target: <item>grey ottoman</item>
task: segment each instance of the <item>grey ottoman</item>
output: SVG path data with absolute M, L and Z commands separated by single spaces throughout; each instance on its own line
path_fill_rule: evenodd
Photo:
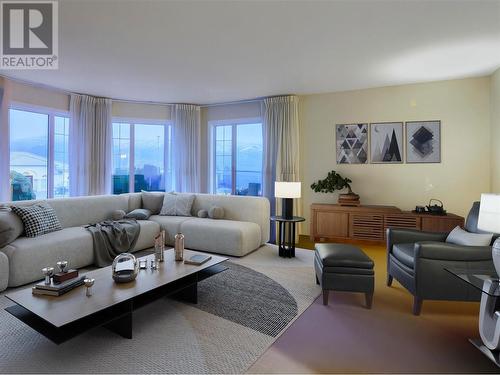
M 8 285 L 9 277 L 9 264 L 8 257 L 2 252 L 0 252 L 0 291 L 2 291 L 6 289 Z
M 336 291 L 359 292 L 365 294 L 367 308 L 371 308 L 372 304 L 374 289 L 374 263 L 360 248 L 347 244 L 319 243 L 315 245 L 315 259 L 314 264 L 316 275 L 316 282 L 322 287 L 323 293 L 323 304 L 328 305 L 328 295 L 330 290 Z

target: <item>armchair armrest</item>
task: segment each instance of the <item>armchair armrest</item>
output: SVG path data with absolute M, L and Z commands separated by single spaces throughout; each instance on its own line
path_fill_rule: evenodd
M 438 260 L 459 261 L 485 261 L 492 260 L 492 248 L 489 246 L 464 246 L 441 242 L 422 242 L 418 243 L 415 243 L 415 259 L 422 258 Z
M 387 250 L 390 252 L 392 249 L 392 245 L 400 243 L 412 243 L 426 241 L 430 241 L 445 242 L 448 233 L 427 232 L 423 231 L 408 229 L 397 229 L 387 228 Z

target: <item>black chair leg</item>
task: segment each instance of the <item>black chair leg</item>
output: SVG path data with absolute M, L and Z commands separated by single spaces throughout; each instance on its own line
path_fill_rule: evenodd
M 320 283 L 318 278 L 316 275 L 316 284 L 319 285 L 320 285 Z
M 328 303 L 329 291 L 327 290 L 323 290 L 323 305 L 328 305 Z
M 373 297 L 373 293 L 365 293 L 366 307 L 369 309 L 373 308 L 372 307 Z
M 420 315 L 422 307 L 423 299 L 416 296 L 414 296 L 413 309 L 413 315 L 417 316 Z
M 392 285 L 393 279 L 393 275 L 392 277 L 389 273 L 387 276 L 387 282 L 386 282 L 389 287 Z

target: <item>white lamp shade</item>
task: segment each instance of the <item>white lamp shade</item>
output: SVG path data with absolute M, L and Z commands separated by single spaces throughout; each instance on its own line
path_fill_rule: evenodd
M 301 196 L 301 183 L 299 182 L 280 182 L 276 181 L 275 184 L 275 197 L 280 198 L 300 198 Z
M 500 194 L 482 194 L 481 197 L 480 209 L 478 221 L 478 229 L 486 232 L 493 233 L 500 233 Z

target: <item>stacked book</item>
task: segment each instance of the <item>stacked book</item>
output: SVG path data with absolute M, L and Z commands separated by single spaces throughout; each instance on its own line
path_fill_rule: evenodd
M 87 276 L 80 276 L 82 277 L 77 277 L 58 284 L 51 282 L 51 284 L 46 284 L 43 281 L 39 283 L 32 287 L 32 294 L 36 295 L 40 295 L 59 296 L 64 294 L 70 291 L 75 288 L 84 284 L 84 280 Z

